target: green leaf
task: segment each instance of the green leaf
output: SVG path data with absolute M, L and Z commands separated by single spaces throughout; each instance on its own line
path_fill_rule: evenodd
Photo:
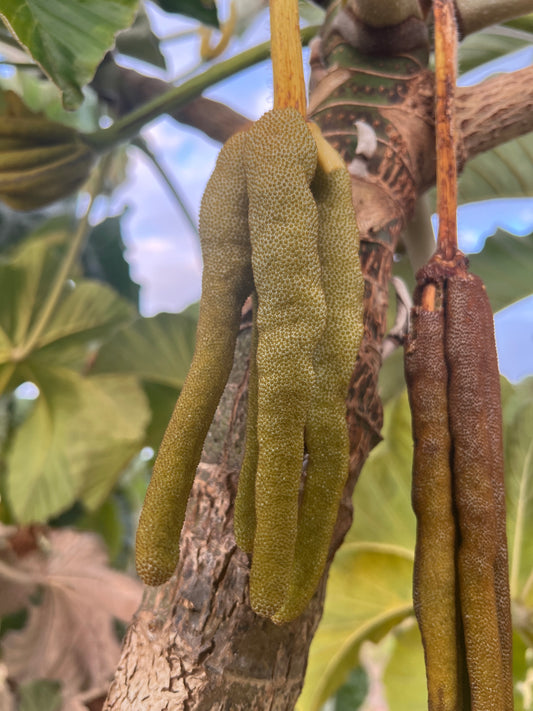
M 529 13 L 529 14 L 516 18 L 505 23 L 505 27 L 506 26 L 518 29 L 524 32 L 533 33 L 533 13 Z
M 126 55 L 153 65 L 162 69 L 167 69 L 165 58 L 160 49 L 159 39 L 152 30 L 148 16 L 143 5 L 140 5 L 139 10 L 131 27 L 119 33 L 116 39 L 116 47 L 119 52 Z
M 525 37 L 515 36 L 511 33 L 505 34 L 499 32 L 496 25 L 496 29 L 488 28 L 479 32 L 467 36 L 460 44 L 458 54 L 460 73 L 462 75 L 469 71 L 489 62 L 509 54 L 529 45 L 532 41 Z
M 494 313 L 527 296 L 533 292 L 533 282 L 531 276 L 533 269 L 533 234 L 526 237 L 518 237 L 499 229 L 494 236 L 488 238 L 483 249 L 480 253 L 469 255 L 471 271 L 479 276 L 484 282 Z
M 458 190 L 458 200 L 460 204 L 493 198 L 516 197 L 530 197 L 533 193 L 533 132 L 502 144 L 491 150 L 480 154 L 467 163 L 459 179 Z
M 105 220 L 92 229 L 82 256 L 82 262 L 85 276 L 96 279 L 110 285 L 122 296 L 132 303 L 137 309 L 140 286 L 131 280 L 128 262 L 124 258 L 125 247 L 122 236 L 121 228 L 123 214 Z
M 131 373 L 145 380 L 168 386 L 175 389 L 181 389 L 189 368 L 194 350 L 196 327 L 196 321 L 182 314 L 162 313 L 150 318 L 140 318 L 134 323 L 123 328 L 102 347 L 94 364 L 93 372 L 116 372 Z
M 368 677 L 365 671 L 361 666 L 351 671 L 346 681 L 336 694 L 334 711 L 357 711 L 362 705 L 368 693 L 369 683 Z
M 404 368 L 403 361 L 403 348 L 399 347 L 390 355 L 384 360 L 379 373 L 379 397 L 384 405 L 397 396 L 402 392 L 405 386 Z
M 216 5 L 214 0 L 155 0 L 156 4 L 166 12 L 180 14 L 193 18 L 205 24 L 218 28 L 219 24 L 217 13 Z
M 148 410 L 144 394 L 135 379 L 127 376 L 103 376 L 87 378 L 65 368 L 41 367 L 34 371 L 33 380 L 39 387 L 40 393 L 29 416 L 15 431 L 6 455 L 6 492 L 13 514 L 18 523 L 42 522 L 68 509 L 77 499 L 82 498 L 88 508 L 96 508 L 105 499 L 123 468 L 141 446 L 148 417 Z
M 514 690 L 514 711 L 529 711 L 531 708 L 531 701 L 533 689 L 533 661 L 531 657 L 531 647 L 526 645 L 523 639 L 516 633 L 513 634 L 513 668 Z
M 369 541 L 398 546 L 406 556 L 414 549 L 416 521 L 411 505 L 411 481 L 413 448 L 411 430 L 411 418 L 406 389 L 401 395 L 393 400 L 385 407 L 382 434 L 383 440 L 370 454 L 363 468 L 353 496 L 354 520 L 345 540 L 350 542 Z
M 154 382 L 144 381 L 143 387 L 149 403 L 152 416 L 146 432 L 146 437 L 145 444 L 151 447 L 156 451 L 158 450 L 164 433 L 166 429 L 179 394 L 179 389 L 171 387 Z
M 297 711 L 318 711 L 323 703 L 345 682 L 351 670 L 357 666 L 360 646 L 364 640 L 378 641 L 403 620 L 412 613 L 411 595 L 412 581 L 412 558 L 410 554 L 404 555 L 397 547 L 368 543 L 344 545 L 339 551 L 331 568 L 323 617 L 312 643 L 304 687 L 296 707 Z
M 38 679 L 21 684 L 18 690 L 19 698 L 19 711 L 57 711 L 61 708 L 62 702 L 61 686 L 60 682 L 50 679 Z
M 529 612 L 533 615 L 533 441 L 531 435 L 533 428 L 533 378 L 528 378 L 514 388 L 506 384 L 502 391 L 504 430 L 506 478 L 508 537 L 511 590 L 512 598 L 529 607 Z
M 91 80 L 106 51 L 112 47 L 116 33 L 130 25 L 133 21 L 139 0 L 43 0 L 3 0 L 1 16 L 19 41 L 63 92 L 63 102 L 66 108 L 76 108 L 83 100 L 82 87 Z
M 14 380 L 26 377 L 25 370 L 29 363 L 68 364 L 78 368 L 85 364 L 92 342 L 112 333 L 121 325 L 132 320 L 134 309 L 107 286 L 86 280 L 66 283 L 62 297 L 33 350 L 20 363 L 18 354 L 23 351 L 32 329 L 40 316 L 43 303 L 52 286 L 57 270 L 66 248 L 69 233 L 62 222 L 53 221 L 47 231 L 41 231 L 22 243 L 11 255 L 0 262 L 0 365 L 15 370 Z
M 366 639 L 377 641 L 412 612 L 412 565 L 415 534 L 415 518 L 411 508 L 411 478 L 412 456 L 411 421 L 406 391 L 388 403 L 384 413 L 383 441 L 372 451 L 364 467 L 354 492 L 354 522 L 333 562 L 330 573 L 324 614 L 311 648 L 304 688 L 297 707 L 298 711 L 314 711 L 332 695 L 345 680 L 350 670 L 357 666 L 359 647 Z
M 111 562 L 115 564 L 123 548 L 126 537 L 124 521 L 122 520 L 124 515 L 123 509 L 115 496 L 110 496 L 103 502 L 101 506 L 93 511 L 85 512 L 80 519 L 76 522 L 76 526 L 79 530 L 91 532 L 95 532 L 101 536 L 106 544 Z
M 409 711 L 427 708 L 427 691 L 423 649 L 419 629 L 413 616 L 392 633 L 394 638 L 393 651 L 385 670 L 384 681 L 389 711 Z

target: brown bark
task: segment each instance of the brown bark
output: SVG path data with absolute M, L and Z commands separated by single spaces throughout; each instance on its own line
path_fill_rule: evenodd
M 123 116 L 173 87 L 161 79 L 142 75 L 135 71 L 121 67 L 108 55 L 97 71 L 91 85 L 101 99 L 107 103 L 118 116 Z M 171 117 L 181 123 L 197 128 L 214 140 L 224 143 L 234 133 L 247 127 L 251 123 L 248 119 L 222 103 L 199 96 L 185 106 L 170 113 Z
M 514 72 L 499 74 L 471 87 L 459 87 L 457 91 L 458 161 L 460 170 L 472 158 L 503 143 L 533 130 L 533 65 Z
M 234 369 L 209 434 L 188 508 L 182 539 L 181 560 L 177 573 L 162 589 L 147 589 L 142 605 L 126 634 L 121 659 L 105 708 L 111 711 L 136 711 L 158 709 L 197 711 L 292 710 L 302 686 L 310 642 L 320 619 L 325 592 L 325 576 L 307 611 L 293 623 L 279 627 L 251 612 L 248 602 L 249 558 L 235 546 L 232 528 L 233 501 L 243 448 L 247 357 L 250 331 L 244 327 L 238 340 Z M 388 136 L 386 144 L 353 178 L 354 200 L 361 232 L 361 259 L 365 280 L 365 334 L 348 395 L 348 417 L 351 445 L 350 473 L 330 550 L 331 558 L 351 524 L 351 494 L 364 461 L 379 438 L 382 415 L 377 389 L 393 254 L 400 233 L 412 213 L 417 197 L 435 181 L 433 98 L 433 77 L 423 67 L 405 83 L 402 99 L 381 109 Z M 496 136 L 507 108 L 500 95 L 490 112 L 483 89 L 460 92 L 458 121 L 464 132 L 463 151 L 476 153 L 488 134 Z M 354 131 L 354 113 L 333 105 L 322 123 L 332 141 Z M 530 89 L 523 74 L 507 102 L 515 105 L 514 116 Z M 525 131 L 526 118 L 519 120 L 521 133 Z M 485 120 L 476 121 L 477 115 L 485 113 Z M 325 89 L 321 79 L 315 91 Z M 348 163 L 357 156 L 345 154 Z M 531 111 L 527 126 L 533 128 Z

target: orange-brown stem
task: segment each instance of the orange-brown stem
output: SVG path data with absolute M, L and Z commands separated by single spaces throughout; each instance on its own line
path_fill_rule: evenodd
M 270 0 L 271 53 L 273 74 L 274 92 L 274 109 L 291 107 L 297 109 L 305 119 L 306 113 L 306 96 L 303 67 L 299 22 L 298 4 L 297 0 Z
M 439 220 L 438 243 L 438 251 L 446 261 L 452 261 L 457 250 L 457 224 L 456 220 L 457 190 L 455 96 L 457 69 L 457 27 L 454 12 L 453 0 L 434 0 L 435 35 L 436 112 L 437 192 L 437 200 Z

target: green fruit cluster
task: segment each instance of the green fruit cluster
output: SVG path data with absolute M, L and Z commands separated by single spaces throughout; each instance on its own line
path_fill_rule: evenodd
M 224 146 L 201 203 L 200 228 L 204 265 L 200 319 L 194 360 L 162 444 L 142 512 L 137 537 L 137 570 L 147 584 L 157 585 L 167 580 L 175 569 L 186 504 L 207 431 L 231 368 L 242 303 L 253 291 L 254 311 L 246 448 L 235 507 L 235 531 L 238 544 L 252 555 L 250 591 L 252 609 L 280 624 L 295 618 L 305 609 L 322 575 L 349 465 L 349 446 L 345 415 L 345 397 L 363 332 L 363 284 L 358 255 L 358 233 L 352 204 L 350 180 L 342 161 L 316 130 L 311 130 L 297 111 L 289 108 L 267 112 L 247 133 L 236 135 Z M 304 452 L 309 454 L 307 470 L 302 479 Z

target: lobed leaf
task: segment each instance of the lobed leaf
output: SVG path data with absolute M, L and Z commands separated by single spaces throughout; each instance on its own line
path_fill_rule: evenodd
M 44 522 L 69 508 L 77 499 L 82 498 L 87 507 L 96 508 L 105 499 L 120 473 L 142 444 L 148 419 L 148 407 L 140 385 L 130 376 L 103 376 L 86 378 L 68 369 L 43 366 L 34 368 L 32 380 L 38 385 L 40 393 L 29 416 L 17 427 L 6 453 L 6 492 L 12 513 L 18 523 Z
M 123 328 L 100 349 L 93 367 L 94 373 L 117 372 L 134 374 L 144 380 L 177 389 L 181 389 L 189 368 L 194 350 L 196 329 L 196 320 L 183 314 L 161 313 L 154 317 L 139 319 L 134 323 Z
M 219 24 L 215 0 L 155 0 L 156 4 L 160 6 L 165 12 L 180 14 L 190 17 L 208 25 L 218 28 Z
M 113 46 L 116 33 L 128 27 L 133 21 L 139 0 L 87 0 L 3 0 L 0 14 L 18 40 L 62 91 L 65 108 L 72 109 L 80 105 L 83 99 L 82 89 L 92 78 L 105 53 Z

